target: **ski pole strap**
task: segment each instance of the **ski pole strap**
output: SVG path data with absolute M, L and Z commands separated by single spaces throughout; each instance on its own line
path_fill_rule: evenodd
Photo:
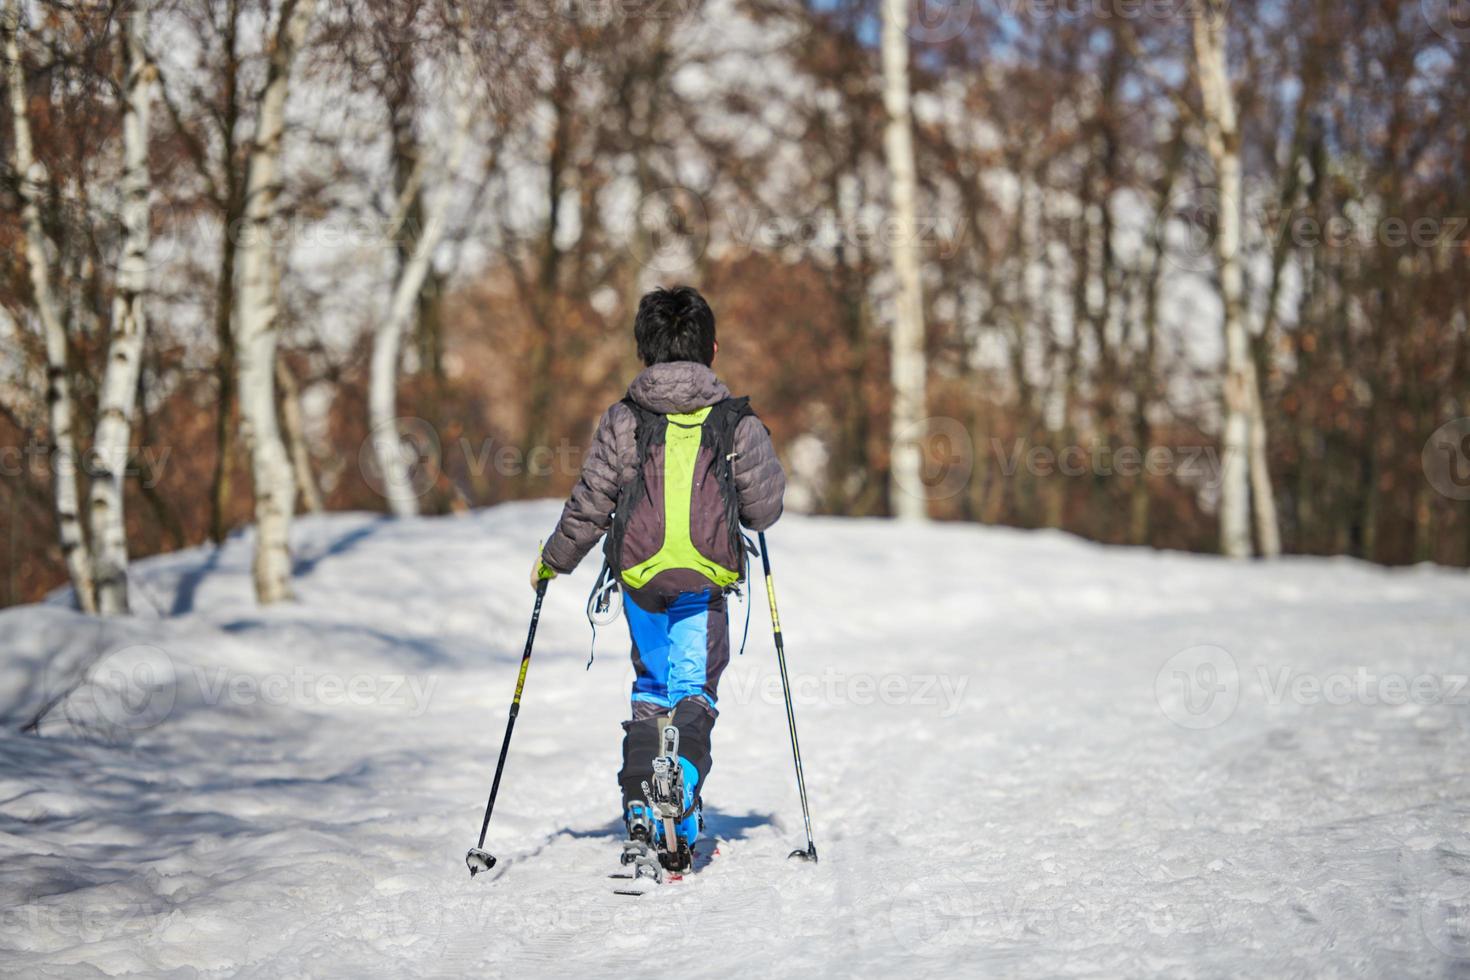
M 742 535 L 742 581 L 746 583 L 746 591 L 742 592 L 737 586 L 734 591 L 741 596 L 746 609 L 746 615 L 741 644 L 738 655 L 743 656 L 747 645 L 751 618 L 751 599 L 749 581 L 750 554 L 757 549 L 754 542 L 747 535 Z
M 593 634 L 589 648 L 589 657 L 584 670 L 589 670 L 595 658 L 595 645 L 600 616 L 605 616 L 601 624 L 606 625 L 612 622 L 616 615 L 606 616 L 611 611 L 613 593 L 621 593 L 618 579 L 613 574 L 610 563 L 605 559 L 601 571 L 589 594 L 585 611 Z

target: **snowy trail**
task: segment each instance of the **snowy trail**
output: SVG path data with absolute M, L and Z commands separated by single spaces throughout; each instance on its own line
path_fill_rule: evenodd
M 552 584 L 490 840 L 501 866 L 472 882 L 462 863 L 483 809 L 532 600 L 523 575 L 556 505 L 506 505 L 463 518 L 392 522 L 351 514 L 299 522 L 297 604 L 260 611 L 249 598 L 248 540 L 141 564 L 137 598 L 156 612 L 103 627 L 54 606 L 0 612 L 0 974 L 20 976 L 279 977 L 625 976 L 665 969 L 683 976 L 944 974 L 1022 976 L 1470 976 L 1470 577 L 1441 569 L 1388 571 L 1345 560 L 1289 560 L 1268 566 L 1090 545 L 1061 534 L 788 517 L 771 534 L 821 865 L 784 861 L 803 836 L 763 600 L 753 612 L 748 652 L 725 675 L 707 804 L 722 853 L 697 875 L 639 899 L 616 898 L 616 768 L 630 672 L 621 625 L 600 632 L 597 661 L 584 673 L 589 634 L 581 609 L 594 567 Z M 96 656 L 103 658 L 30 737 L 16 731 Z

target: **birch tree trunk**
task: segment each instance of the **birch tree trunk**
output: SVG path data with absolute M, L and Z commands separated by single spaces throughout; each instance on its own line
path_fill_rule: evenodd
M 124 518 L 124 485 L 143 345 L 147 328 L 145 301 L 149 278 L 147 256 L 150 240 L 149 198 L 151 187 L 148 152 L 152 72 L 146 52 L 149 0 L 136 0 L 126 19 L 124 39 L 126 72 L 123 123 L 124 162 L 122 219 L 125 233 L 123 254 L 119 265 L 107 361 L 100 394 L 98 420 L 93 444 L 90 495 L 90 519 L 98 608 L 103 615 L 128 612 L 128 557 Z
M 1202 100 L 1206 143 L 1216 174 L 1219 193 L 1217 233 L 1214 240 L 1224 315 L 1225 355 L 1224 408 L 1220 513 L 1220 542 L 1223 553 L 1234 558 L 1251 556 L 1249 476 L 1250 452 L 1251 364 L 1244 316 L 1243 275 L 1239 259 L 1241 243 L 1242 182 L 1236 109 L 1226 63 L 1227 26 L 1224 7 L 1213 2 L 1193 19 L 1196 65 Z
M 1249 374 L 1250 416 L 1250 472 L 1257 541 L 1261 556 L 1268 558 L 1280 557 L 1281 551 L 1279 520 L 1270 475 L 1267 452 L 1267 430 L 1259 373 L 1252 359 Z
M 235 332 L 242 435 L 251 463 L 257 536 L 253 569 L 257 600 L 264 604 L 290 599 L 290 570 L 289 533 L 296 493 L 293 470 L 278 425 L 274 382 L 279 309 L 277 260 L 271 232 L 279 194 L 279 170 L 291 68 L 312 19 L 317 0 L 284 0 L 257 116 L 246 176 L 246 209 L 237 275 Z
M 401 267 L 387 315 L 375 330 L 370 370 L 369 425 L 376 459 L 389 509 L 395 517 L 410 517 L 418 514 L 418 495 L 414 492 L 397 425 L 396 393 L 402 340 L 418 309 L 419 299 L 432 266 L 433 255 L 446 233 L 448 212 L 453 196 L 453 181 L 467 149 L 473 113 L 471 93 L 461 91 L 455 113 L 455 127 L 439 186 L 415 239 L 414 246 Z M 462 51 L 459 70 L 472 78 L 473 69 Z
M 891 379 L 893 390 L 891 425 L 890 503 L 896 518 L 920 521 L 928 516 L 922 476 L 921 426 L 926 415 L 926 361 L 920 257 L 915 215 L 916 173 L 911 127 L 908 58 L 908 0 L 883 0 L 882 51 L 884 102 L 888 117 L 885 138 L 892 207 L 893 270 L 896 284 L 896 306 L 891 338 Z
M 309 513 L 318 514 L 324 512 L 324 504 L 312 469 L 310 452 L 306 437 L 300 394 L 300 385 L 285 360 L 278 357 L 276 361 L 276 380 L 281 392 L 280 401 L 280 415 L 298 494 L 303 505 Z
M 47 397 L 52 446 L 51 458 L 54 508 L 61 551 L 79 607 L 87 613 L 97 612 L 90 558 L 81 517 L 78 478 L 80 463 L 73 428 L 74 404 L 69 373 L 66 329 L 52 285 L 49 257 L 39 204 L 45 177 L 40 163 L 35 158 L 28 114 L 26 79 L 20 52 L 21 0 L 7 0 L 0 16 L 0 31 L 4 36 L 5 64 L 13 124 L 13 163 L 16 174 L 25 254 L 29 270 L 34 304 L 44 332 L 48 381 Z

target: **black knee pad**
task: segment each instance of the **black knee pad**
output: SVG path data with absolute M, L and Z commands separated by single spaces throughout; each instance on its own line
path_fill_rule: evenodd
M 618 776 L 625 810 L 630 801 L 645 799 L 641 783 L 652 776 L 652 761 L 661 749 L 659 734 L 659 723 L 664 714 L 624 722 L 623 765 Z M 698 791 L 701 795 L 711 767 L 711 736 L 716 714 L 702 699 L 686 698 L 675 707 L 672 718 L 680 733 L 679 754 L 693 764 L 698 774 Z
M 680 754 L 694 765 L 699 775 L 699 790 L 701 795 L 711 766 L 711 736 L 716 714 L 702 699 L 690 697 L 678 702 L 673 713 L 673 722 L 680 730 Z

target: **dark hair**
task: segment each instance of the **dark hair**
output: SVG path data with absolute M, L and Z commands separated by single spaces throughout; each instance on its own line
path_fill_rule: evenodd
M 695 361 L 709 366 L 715 356 L 716 326 L 714 313 L 698 291 L 688 286 L 679 286 L 672 289 L 658 288 L 644 295 L 640 301 L 635 321 L 635 336 L 639 356 L 647 366 L 674 361 Z

